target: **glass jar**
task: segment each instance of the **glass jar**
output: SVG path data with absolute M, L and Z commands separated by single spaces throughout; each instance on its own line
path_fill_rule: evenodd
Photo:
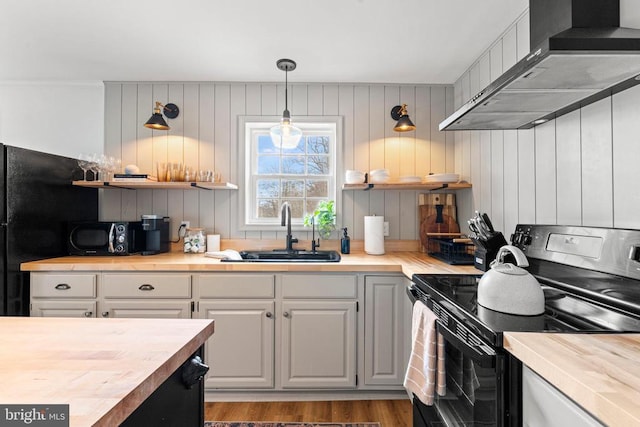
M 187 228 L 184 238 L 184 253 L 204 253 L 206 250 L 206 239 L 205 234 L 203 228 Z

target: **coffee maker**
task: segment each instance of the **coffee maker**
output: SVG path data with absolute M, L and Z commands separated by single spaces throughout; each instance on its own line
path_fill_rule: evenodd
M 155 215 L 142 215 L 141 218 L 142 228 L 141 249 L 140 253 L 143 255 L 150 255 L 169 252 L 171 244 L 170 239 L 170 218 L 165 216 Z

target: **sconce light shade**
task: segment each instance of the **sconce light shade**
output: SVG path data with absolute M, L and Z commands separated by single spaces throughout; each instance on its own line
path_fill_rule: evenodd
M 392 108 L 391 113 L 391 117 L 398 122 L 393 129 L 398 132 L 403 132 L 412 131 L 416 129 L 416 127 L 410 119 L 406 110 L 407 104 L 402 104 L 401 106 L 399 105 Z
M 170 128 L 164 119 L 162 112 L 168 118 L 172 119 L 176 118 L 179 114 L 179 109 L 176 105 L 171 103 L 164 105 L 156 101 L 156 106 L 155 106 L 153 115 L 150 118 L 144 125 L 145 127 L 157 130 L 169 130 Z
M 287 72 L 295 70 L 296 66 L 295 61 L 288 59 L 279 59 L 276 64 L 278 69 L 285 72 L 285 108 L 280 123 L 270 129 L 270 134 L 272 142 L 276 148 L 291 149 L 297 147 L 298 144 L 302 136 L 302 131 L 291 124 L 290 113 L 288 109 L 288 87 Z

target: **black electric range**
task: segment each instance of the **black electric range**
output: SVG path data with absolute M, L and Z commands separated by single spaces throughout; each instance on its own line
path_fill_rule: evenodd
M 524 252 L 529 262 L 527 269 L 541 284 L 545 297 L 545 312 L 537 316 L 521 316 L 498 312 L 481 306 L 477 301 L 477 288 L 481 274 L 467 275 L 436 275 L 414 274 L 412 286 L 406 291 L 413 302 L 420 300 L 438 316 L 437 328 L 446 340 L 447 358 L 452 374 L 447 373 L 447 395 L 437 399 L 432 407 L 426 407 L 414 398 L 414 427 L 441 422 L 450 425 L 475 425 L 518 426 L 521 406 L 519 375 L 520 365 L 503 350 L 503 332 L 510 331 L 581 333 L 611 333 L 640 332 L 640 230 L 635 230 L 549 225 L 518 225 L 511 238 L 512 244 Z M 476 398 L 480 393 L 486 398 L 480 400 Z

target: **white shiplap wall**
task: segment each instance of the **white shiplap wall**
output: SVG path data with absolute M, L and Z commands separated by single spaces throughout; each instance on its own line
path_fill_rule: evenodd
M 640 87 L 636 87 L 607 98 L 529 130 L 483 131 L 467 131 L 455 132 L 455 170 L 473 183 L 473 190 L 459 201 L 460 218 L 471 215 L 474 210 L 486 212 L 491 216 L 495 227 L 509 235 L 518 223 L 562 224 L 640 229 L 640 193 L 636 184 L 636 172 L 640 151 Z M 458 107 L 529 52 L 529 17 L 526 11 L 454 84 L 454 105 Z M 623 5 L 627 12 L 636 11 L 637 22 L 623 22 L 626 26 L 640 28 L 640 5 L 627 2 Z
M 272 83 L 183 83 L 110 82 L 105 84 L 105 153 L 122 158 L 123 165 L 137 164 L 143 173 L 152 173 L 156 162 L 181 162 L 199 169 L 214 169 L 221 172 L 224 180 L 238 183 L 238 117 L 245 115 L 279 116 L 284 108 L 284 85 Z M 294 121 L 296 115 L 326 116 L 343 116 L 343 149 L 341 154 L 343 168 L 364 171 L 386 167 L 394 178 L 404 175 L 425 175 L 429 173 L 453 172 L 455 168 L 455 134 L 438 131 L 438 123 L 453 111 L 453 87 L 436 85 L 318 84 L 290 84 L 290 108 Z M 141 214 L 154 213 L 172 217 L 174 238 L 180 220 L 189 220 L 192 226 L 205 227 L 207 231 L 221 234 L 223 238 L 284 238 L 284 233 L 239 231 L 238 191 L 174 190 L 101 190 L 101 219 L 137 220 Z M 390 223 L 390 239 L 418 240 L 418 191 L 339 191 L 340 203 L 337 225 L 348 227 L 351 236 L 356 239 L 363 239 L 363 217 L 370 214 L 383 215 Z M 141 126 L 151 115 L 155 100 L 165 103 L 172 102 L 180 106 L 180 116 L 170 122 L 172 129 L 168 132 L 152 131 Z M 395 123 L 390 116 L 390 108 L 401 103 L 408 104 L 409 114 L 418 128 L 412 133 L 396 133 L 391 129 Z M 311 238 L 303 232 L 296 232 L 296 237 Z M 340 170 L 338 182 L 342 184 L 343 174 Z

